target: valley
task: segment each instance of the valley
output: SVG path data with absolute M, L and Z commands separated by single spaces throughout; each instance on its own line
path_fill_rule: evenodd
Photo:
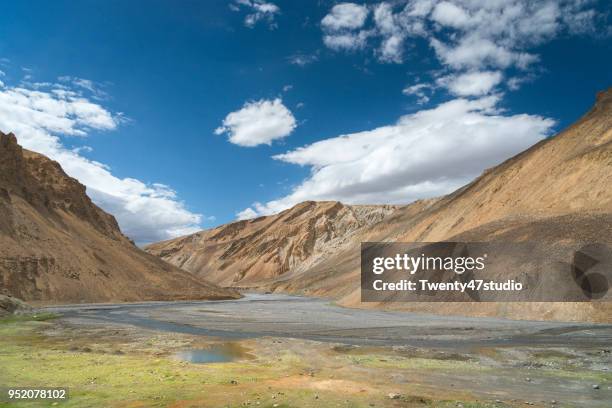
M 612 396 L 612 358 L 609 347 L 612 337 L 612 325 L 522 321 L 480 318 L 446 318 L 441 316 L 339 308 L 324 300 L 281 295 L 247 294 L 243 299 L 221 301 L 159 302 L 54 306 L 38 310 L 40 316 L 57 316 L 53 319 L 0 323 L 1 365 L 0 382 L 9 385 L 63 384 L 70 387 L 70 400 L 61 406 L 200 407 L 441 407 L 502 408 L 532 406 L 537 407 L 606 407 Z M 35 402 L 17 406 L 47 406 Z M 35 357 L 37 370 L 29 369 Z

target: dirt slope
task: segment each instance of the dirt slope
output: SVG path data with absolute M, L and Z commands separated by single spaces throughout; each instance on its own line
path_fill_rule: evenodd
M 220 298 L 237 296 L 235 292 L 217 287 L 140 250 L 121 232 L 114 218 L 93 204 L 86 194 L 84 186 L 64 173 L 59 164 L 41 155 L 21 148 L 13 135 L 0 133 L 0 293 L 31 301 L 64 302 L 84 302 Z
M 276 215 L 235 222 L 210 230 L 204 231 L 185 237 L 154 244 L 147 247 L 147 251 L 186 270 L 199 274 L 223 286 L 244 287 L 255 286 L 264 281 L 272 280 L 280 276 L 287 277 L 307 270 L 313 265 L 328 257 L 344 246 L 358 230 L 380 221 L 397 208 L 393 206 L 350 206 L 337 202 L 304 202 Z

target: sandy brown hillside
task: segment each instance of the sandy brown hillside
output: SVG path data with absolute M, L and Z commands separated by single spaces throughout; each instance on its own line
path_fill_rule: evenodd
M 579 121 L 554 137 L 543 141 L 501 164 L 486 171 L 470 184 L 444 197 L 416 202 L 398 209 L 378 222 L 354 230 L 347 236 L 337 235 L 336 241 L 341 245 L 325 245 L 325 251 L 303 263 L 295 257 L 290 273 L 271 273 L 259 263 L 246 264 L 251 277 L 246 282 L 261 289 L 330 297 L 347 306 L 382 307 L 453 314 L 493 315 L 517 318 L 612 321 L 612 304 L 564 303 L 495 304 L 491 303 L 420 303 L 360 304 L 359 251 L 361 241 L 393 241 L 408 242 L 449 240 L 482 241 L 536 241 L 546 243 L 552 249 L 562 243 L 565 251 L 585 243 L 600 242 L 612 245 L 612 89 L 598 94 L 595 106 Z M 234 285 L 234 273 L 225 276 L 222 271 L 229 265 L 238 270 L 235 262 L 243 262 L 247 253 L 258 253 L 241 234 L 232 247 L 219 251 L 209 249 L 218 244 L 212 231 L 181 240 L 153 245 L 153 252 L 174 263 L 203 273 L 213 281 L 226 285 Z M 269 245 L 267 253 L 284 254 L 283 238 L 276 229 L 260 229 L 257 238 L 260 245 Z M 274 217 L 221 227 L 213 231 L 222 231 L 235 225 L 248 225 L 273 221 Z M 198 263 L 208 267 L 192 266 L 189 260 L 197 256 L 208 257 Z M 298 206 L 278 216 L 300 210 Z M 302 225 L 308 226 L 309 219 L 305 218 Z M 266 259 L 250 257 L 261 262 Z
M 93 204 L 85 192 L 85 187 L 65 174 L 59 164 L 41 155 L 21 148 L 12 134 L 0 133 L 0 294 L 6 294 L 30 301 L 63 302 L 82 302 L 220 298 L 237 296 L 233 291 L 219 288 L 142 251 L 122 234 L 114 218 Z
M 313 265 L 327 258 L 345 245 L 357 231 L 380 221 L 395 210 L 395 206 L 350 206 L 337 202 L 305 202 L 276 215 L 235 222 L 210 230 L 203 231 L 189 236 L 147 246 L 146 250 L 186 270 L 200 274 L 210 280 L 225 286 L 249 287 L 281 276 L 288 277 L 307 270 Z
M 278 281 L 269 285 L 277 291 L 299 292 L 339 298 L 340 303 L 351 306 L 383 307 L 454 314 L 495 315 L 517 318 L 612 321 L 612 304 L 539 303 L 521 304 L 457 304 L 397 303 L 389 305 L 359 304 L 359 241 L 401 241 L 406 242 L 452 240 L 477 241 L 537 241 L 547 243 L 551 248 L 560 243 L 576 248 L 585 243 L 602 242 L 612 246 L 612 90 L 598 94 L 595 106 L 579 121 L 553 138 L 540 142 L 526 151 L 487 171 L 473 182 L 446 197 L 428 202 L 418 202 L 399 209 L 384 221 L 360 232 L 353 245 L 335 254 L 295 279 Z

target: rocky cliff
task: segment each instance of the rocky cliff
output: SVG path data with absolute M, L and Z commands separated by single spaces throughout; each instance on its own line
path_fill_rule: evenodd
M 85 187 L 76 180 L 66 175 L 59 164 L 42 155 L 23 149 L 18 144 L 15 135 L 0 133 L 0 294 L 10 295 L 29 301 L 62 302 L 83 302 L 221 298 L 237 296 L 235 292 L 217 287 L 140 250 L 121 232 L 115 219 L 92 203 L 86 193 Z

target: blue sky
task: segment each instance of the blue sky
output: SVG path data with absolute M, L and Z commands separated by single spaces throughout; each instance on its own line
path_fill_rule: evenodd
M 231 1 L 96 1 L 12 2 L 3 5 L 0 26 L 0 131 L 14 131 L 23 145 L 57 159 L 70 174 L 83 182 L 96 203 L 116 215 L 124 231 L 141 243 L 163 239 L 234 220 L 278 211 L 305 199 L 337 199 L 354 203 L 402 203 L 451 191 L 484 170 L 575 121 L 593 102 L 595 93 L 612 84 L 610 25 L 603 1 L 504 2 L 500 5 L 480 0 L 361 2 L 247 0 Z

